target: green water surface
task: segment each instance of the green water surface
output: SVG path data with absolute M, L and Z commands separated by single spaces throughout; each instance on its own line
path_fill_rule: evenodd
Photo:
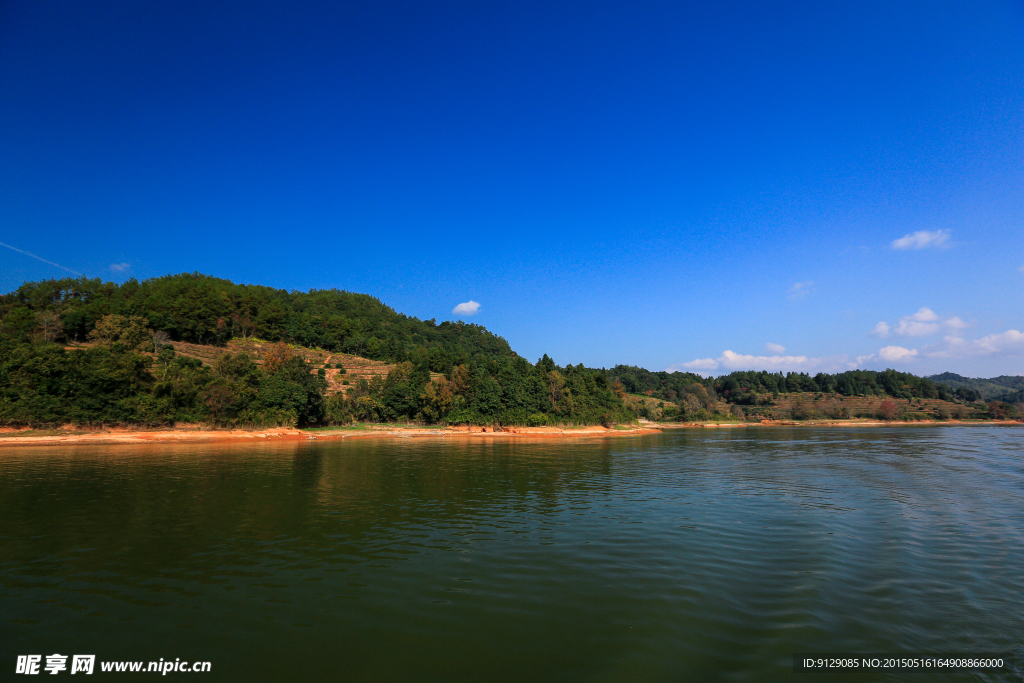
M 207 660 L 210 674 L 168 673 L 169 678 L 217 681 L 535 681 L 1020 680 L 1011 676 L 970 673 L 793 673 L 793 652 L 1015 652 L 1019 660 L 1024 634 L 1024 428 L 952 427 L 931 428 L 690 430 L 640 437 L 541 440 L 442 438 L 224 445 L 21 447 L 0 449 L 0 679 L 13 678 L 17 654 L 95 654 L 98 660 Z M 96 678 L 151 679 L 157 674 L 103 674 Z

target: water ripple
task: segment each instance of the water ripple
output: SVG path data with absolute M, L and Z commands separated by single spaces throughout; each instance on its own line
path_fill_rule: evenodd
M 1019 602 L 1024 589 L 1024 429 L 944 427 L 931 429 L 788 429 L 669 433 L 636 439 L 560 441 L 421 441 L 17 450 L 0 454 L 0 637 L 11 652 L 96 652 L 101 659 L 200 658 L 214 661 L 218 680 L 295 680 L 343 677 L 347 680 L 777 680 L 790 675 L 792 652 L 968 652 L 1019 651 L 1024 630 Z M 951 673 L 943 680 L 999 680 L 979 674 Z M 919 680 L 913 675 L 891 674 L 884 680 Z

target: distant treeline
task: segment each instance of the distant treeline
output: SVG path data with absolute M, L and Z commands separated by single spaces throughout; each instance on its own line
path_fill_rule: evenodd
M 948 401 L 956 398 L 949 387 L 921 377 L 889 369 L 884 371 L 854 370 L 836 374 L 819 373 L 813 376 L 806 373 L 754 371 L 737 371 L 724 376 L 704 378 L 690 373 L 653 372 L 633 366 L 619 366 L 605 371 L 608 376 L 618 378 L 629 393 L 645 393 L 672 401 L 688 386 L 696 382 L 715 392 L 728 402 L 738 404 L 751 403 L 755 394 L 779 394 L 791 392 L 812 392 L 833 393 L 845 396 L 874 396 L 906 399 L 917 398 L 935 398 Z
M 999 401 L 1013 403 L 1024 401 L 1024 376 L 1002 376 L 986 379 L 964 377 L 955 373 L 948 372 L 927 377 L 932 381 L 955 390 L 958 396 L 964 396 L 971 400 Z
M 986 417 L 992 419 L 1014 418 L 1024 414 L 1020 400 L 996 400 L 969 408 L 963 405 L 981 400 L 978 392 L 964 387 L 953 389 L 939 382 L 890 369 L 883 371 L 854 370 L 836 374 L 819 373 L 813 376 L 806 373 L 754 371 L 737 371 L 724 376 L 704 378 L 690 373 L 653 372 L 633 366 L 617 366 L 604 372 L 630 394 L 624 401 L 641 417 L 658 420 L 698 421 L 724 419 L 757 419 L 765 417 L 792 419 L 871 417 L 882 419 L 946 419 L 950 417 Z M 923 400 L 936 399 L 957 404 L 938 406 L 928 411 L 923 411 Z M 780 396 L 798 394 L 797 399 L 783 401 L 788 407 L 777 407 Z M 641 401 L 634 398 L 639 394 L 658 401 Z M 813 400 L 801 398 L 808 393 L 813 394 Z M 879 400 L 864 403 L 863 398 Z
M 83 278 L 27 283 L 11 294 L 0 296 L 0 425 L 121 424 L 160 425 L 184 422 L 255 426 L 275 424 L 343 424 L 355 420 L 520 425 L 626 423 L 642 418 L 683 420 L 728 419 L 744 415 L 740 406 L 767 405 L 773 396 L 793 392 L 917 399 L 973 400 L 973 391 L 890 370 L 827 374 L 736 372 L 713 379 L 689 373 L 654 372 L 631 366 L 602 369 L 558 365 L 546 355 L 534 364 L 514 354 L 505 340 L 474 324 L 417 319 L 400 314 L 373 297 L 336 290 L 284 291 L 189 273 L 118 284 Z M 321 348 L 396 364 L 388 376 L 352 382 L 345 394 L 328 395 L 325 369 L 310 365 L 296 347 Z M 257 338 L 275 343 L 261 364 L 243 352 L 225 353 L 210 365 L 176 353 L 170 341 L 223 345 L 232 338 Z

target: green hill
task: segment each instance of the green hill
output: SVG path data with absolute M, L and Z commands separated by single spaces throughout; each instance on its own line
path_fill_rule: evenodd
M 420 319 L 402 315 L 371 296 L 336 290 L 288 291 L 230 281 L 193 273 L 116 284 L 93 279 L 67 279 L 28 283 L 0 299 L 0 425 L 121 424 L 165 425 L 183 421 L 233 425 L 303 424 L 417 420 L 454 423 L 528 425 L 633 422 L 637 417 L 619 398 L 603 373 L 578 366 L 559 367 L 546 355 L 534 365 L 513 353 L 506 341 L 478 325 Z M 309 354 L 296 347 L 319 348 L 332 353 L 386 362 L 392 366 L 386 375 L 343 376 L 336 362 L 329 367 L 312 359 L 331 355 Z M 224 353 L 206 353 L 207 359 L 176 351 L 174 343 L 223 347 Z M 272 344 L 261 344 L 259 358 L 233 340 L 258 338 Z M 345 389 L 328 395 L 328 378 Z
M 964 377 L 955 373 L 947 372 L 927 377 L 932 381 L 949 387 L 954 390 L 961 390 L 960 395 L 965 396 L 967 400 L 978 399 L 989 401 L 995 400 L 1013 403 L 1024 400 L 1024 376 L 1009 376 L 1005 375 L 988 379 Z
M 132 279 L 120 285 L 95 279 L 73 278 L 26 283 L 14 292 L 0 297 L 0 314 L 6 335 L 26 339 L 39 330 L 39 315 L 47 311 L 59 316 L 51 336 L 54 341 L 85 341 L 99 319 L 108 314 L 144 317 L 149 328 L 166 332 L 171 340 L 202 344 L 222 345 L 230 339 L 252 337 L 345 353 L 388 362 L 420 360 L 424 353 L 434 372 L 446 372 L 461 363 L 511 354 L 509 343 L 478 325 L 459 322 L 424 321 L 398 313 L 373 296 L 337 290 L 286 291 L 258 285 L 246 285 L 195 273 L 159 277 L 141 282 Z
M 798 372 L 738 371 L 717 377 L 702 378 L 691 373 L 653 372 L 632 366 L 620 366 L 604 371 L 610 378 L 618 379 L 629 393 L 640 393 L 673 400 L 689 386 L 696 382 L 702 384 L 706 390 L 730 403 L 747 404 L 758 394 L 781 394 L 793 392 L 813 392 L 834 393 L 844 396 L 873 396 L 909 399 L 915 398 L 949 400 L 953 395 L 946 386 L 918 376 L 889 369 L 884 371 L 854 370 L 836 374 L 820 373 L 813 376 Z
M 770 409 L 794 415 L 876 411 L 874 398 L 894 398 L 919 407 L 954 400 L 945 410 L 986 395 L 1006 400 L 1024 388 L 1024 377 L 972 380 L 948 373 L 928 379 L 892 370 L 827 373 L 735 372 L 715 378 L 686 373 L 654 372 L 627 364 L 604 370 L 557 364 L 546 355 L 534 364 L 515 354 L 504 339 L 475 324 L 416 319 L 397 312 L 372 296 L 339 290 L 288 291 L 190 273 L 119 284 L 84 278 L 27 283 L 0 298 L 0 425 L 122 424 L 151 425 L 197 422 L 226 425 L 333 424 L 361 421 L 414 421 L 480 424 L 532 425 L 631 422 L 640 417 L 658 420 L 742 419 Z M 784 395 L 812 395 L 787 408 Z M 1016 409 L 999 406 L 993 414 L 1008 415 Z

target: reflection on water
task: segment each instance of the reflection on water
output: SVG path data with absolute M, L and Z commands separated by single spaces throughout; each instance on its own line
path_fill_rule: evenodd
M 1024 625 L 1019 603 L 1024 585 L 1024 429 L 946 427 L 929 429 L 800 429 L 685 431 L 638 438 L 562 440 L 380 440 L 268 444 L 4 449 L 0 457 L 0 668 L 24 653 L 95 653 L 100 660 L 201 659 L 213 662 L 212 680 L 681 680 L 774 680 L 791 675 L 792 652 L 1019 652 Z M 967 673 L 946 675 L 945 680 L 989 680 Z M 920 680 L 918 673 L 883 680 Z

